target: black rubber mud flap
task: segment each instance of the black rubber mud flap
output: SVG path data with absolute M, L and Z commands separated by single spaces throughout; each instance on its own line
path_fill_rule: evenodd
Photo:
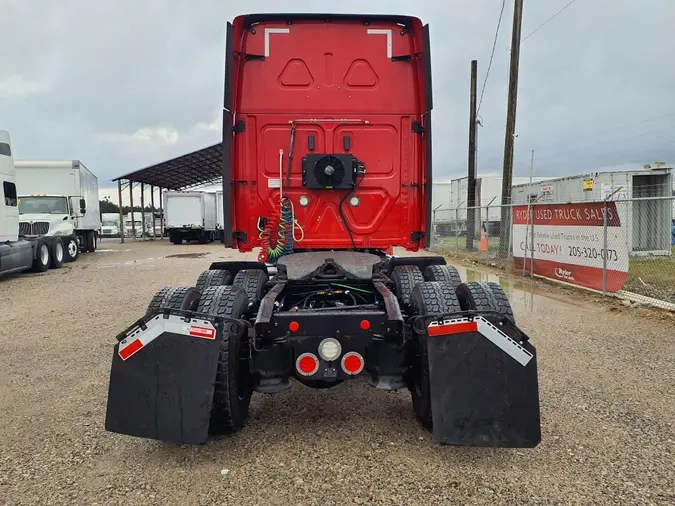
M 510 321 L 494 316 L 455 319 L 435 329 L 429 328 L 427 340 L 434 438 L 440 443 L 451 445 L 528 448 L 537 446 L 541 438 L 536 349 L 525 341 L 520 343 L 522 334 Z
M 115 345 L 111 370 L 105 429 L 112 432 L 182 444 L 204 444 L 207 440 L 219 350 L 222 338 L 222 322 L 198 318 L 187 319 L 172 313 L 169 315 L 160 314 L 148 319 L 145 331 L 140 327 L 126 331 L 127 337 Z

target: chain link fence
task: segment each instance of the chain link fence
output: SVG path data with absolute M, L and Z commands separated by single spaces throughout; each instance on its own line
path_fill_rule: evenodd
M 432 249 L 441 253 L 463 257 L 494 266 L 499 266 L 522 276 L 539 276 L 661 307 L 675 309 L 675 196 L 645 198 L 627 198 L 586 202 L 554 203 L 536 201 L 505 206 L 495 205 L 473 208 L 435 209 L 432 218 Z

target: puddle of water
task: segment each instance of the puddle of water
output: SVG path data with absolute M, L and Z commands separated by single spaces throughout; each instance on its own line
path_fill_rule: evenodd
M 584 307 L 584 304 L 556 294 L 539 290 L 528 284 L 480 270 L 473 269 L 460 265 L 455 265 L 463 281 L 468 282 L 472 281 L 479 282 L 494 282 L 500 284 L 508 296 L 515 313 L 522 312 L 546 315 L 556 315 L 561 314 L 572 307 Z
M 159 259 L 164 257 L 157 258 L 153 257 L 137 260 L 131 260 L 123 262 L 112 263 L 102 264 L 97 265 L 97 267 L 106 268 L 118 267 L 119 266 L 125 267 L 129 267 L 138 265 L 147 264 L 155 260 Z
M 209 254 L 208 252 L 197 252 L 195 253 L 186 253 L 174 254 L 168 255 L 162 258 L 188 258 L 192 259 L 201 258 Z

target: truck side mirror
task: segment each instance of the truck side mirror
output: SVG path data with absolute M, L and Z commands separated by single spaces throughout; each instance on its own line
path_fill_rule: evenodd
M 83 216 L 86 212 L 86 203 L 85 199 L 81 198 L 80 198 L 79 202 L 80 208 L 80 212 Z

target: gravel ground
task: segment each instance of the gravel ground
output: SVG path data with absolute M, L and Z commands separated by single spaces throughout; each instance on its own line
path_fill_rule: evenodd
M 201 447 L 183 447 L 106 433 L 103 427 L 113 336 L 142 315 L 153 293 L 162 286 L 191 285 L 212 260 L 237 256 L 217 245 L 173 246 L 165 242 L 121 244 L 104 240 L 98 253 L 82 255 L 75 264 L 41 275 L 23 275 L 0 279 L 0 504 L 218 504 L 222 505 L 467 504 L 675 504 L 675 320 L 662 314 L 596 305 L 564 294 L 521 292 L 519 285 L 507 284 L 519 324 L 538 347 L 543 440 L 534 450 L 456 448 L 437 445 L 415 421 L 408 392 L 380 393 L 358 380 L 327 390 L 312 390 L 296 383 L 290 391 L 272 396 L 253 395 L 249 425 L 235 436 L 216 439 Z M 481 272 L 464 272 L 471 279 L 485 277 Z

